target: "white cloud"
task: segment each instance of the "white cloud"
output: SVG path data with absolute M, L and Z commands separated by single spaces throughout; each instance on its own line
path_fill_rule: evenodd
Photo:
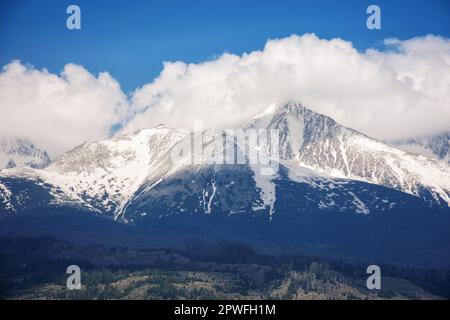
M 344 124 L 380 139 L 394 139 L 437 132 L 450 129 L 450 40 L 431 36 L 402 41 L 393 38 L 386 41 L 387 50 L 379 51 L 372 49 L 362 53 L 357 51 L 350 42 L 339 39 L 323 40 L 311 34 L 267 41 L 265 49 L 240 56 L 225 54 L 216 59 L 197 64 L 186 64 L 182 62 L 165 62 L 163 71 L 157 79 L 135 91 L 131 102 L 134 109 L 140 111 L 123 130 L 129 131 L 158 124 L 162 122 L 175 127 L 193 128 L 193 121 L 202 120 L 205 127 L 224 128 L 235 127 L 266 106 L 277 101 L 297 99 L 312 109 L 330 116 Z
M 11 136 L 28 138 L 55 156 L 85 141 L 107 138 L 114 124 L 126 124 L 122 131 L 130 131 L 163 123 L 175 127 L 193 128 L 194 121 L 202 120 L 204 127 L 219 128 L 232 128 L 240 125 L 250 117 L 274 102 L 297 99 L 312 109 L 330 116 L 348 126 L 380 139 L 395 139 L 450 130 L 450 40 L 434 36 L 429 36 L 407 40 L 387 39 L 384 50 L 371 49 L 362 53 L 357 51 L 350 42 L 339 39 L 325 40 L 309 34 L 268 41 L 262 51 L 255 51 L 241 56 L 226 54 L 202 63 L 166 62 L 160 77 L 136 90 L 129 98 L 123 93 L 117 81 L 105 72 L 95 76 L 79 65 L 67 64 L 59 75 L 24 65 L 17 61 L 8 64 L 0 74 L 0 136 Z
M 87 140 L 93 140 L 108 137 L 112 125 L 125 121 L 128 102 L 119 85 L 108 73 L 101 73 L 96 77 L 81 66 L 67 63 L 60 75 L 50 73 L 46 70 L 38 70 L 30 66 L 25 66 L 18 61 L 14 61 L 4 67 L 0 75 L 0 136 L 28 138 L 40 147 L 48 151 L 53 157 Z

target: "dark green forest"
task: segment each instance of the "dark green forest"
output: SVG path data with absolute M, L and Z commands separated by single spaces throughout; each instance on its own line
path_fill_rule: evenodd
M 32 238 L 1 237 L 0 242 L 0 298 L 5 299 L 450 299 L 450 271 L 388 265 L 380 265 L 382 272 L 382 290 L 370 290 L 366 288 L 367 264 L 347 262 L 308 256 L 300 254 L 271 255 L 258 253 L 250 246 L 240 243 L 221 242 L 213 243 L 194 243 L 184 250 L 165 249 L 153 250 L 137 250 L 118 247 L 90 246 L 61 241 L 53 237 Z M 66 286 L 67 276 L 66 267 L 74 264 L 81 267 L 81 290 L 69 290 Z

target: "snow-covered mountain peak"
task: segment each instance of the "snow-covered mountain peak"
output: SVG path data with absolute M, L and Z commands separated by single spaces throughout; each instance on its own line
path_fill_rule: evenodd
M 22 167 L 43 168 L 49 165 L 51 161 L 46 151 L 44 151 L 38 148 L 30 141 L 26 139 L 14 138 L 5 138 L 0 138 L 0 170 L 5 168 Z
M 122 135 L 106 140 L 94 142 L 87 142 L 60 156 L 46 169 L 37 173 L 46 181 L 60 188 L 64 193 L 75 198 L 81 197 L 89 204 L 112 213 L 136 191 L 146 178 L 164 162 L 171 148 L 185 137 L 185 133 L 169 128 L 153 128 L 151 129 L 142 129 L 132 133 Z
M 441 163 L 425 157 L 411 154 L 367 136 L 359 132 L 341 125 L 331 118 L 313 111 L 296 102 L 290 102 L 283 105 L 270 106 L 270 111 L 254 118 L 247 124 L 246 128 L 271 129 L 278 129 L 280 142 L 280 158 L 328 175 L 333 177 L 359 180 L 382 185 L 419 196 L 430 197 L 439 202 L 450 204 L 450 167 L 445 163 Z
M 332 119 L 324 115 L 315 112 L 303 106 L 300 102 L 291 101 L 283 104 L 274 104 L 248 122 L 246 126 L 247 129 L 278 129 L 280 142 L 280 158 L 290 160 L 298 160 L 301 156 L 300 152 L 304 145 L 324 140 L 327 136 L 332 136 L 348 131 L 353 131 L 341 126 Z

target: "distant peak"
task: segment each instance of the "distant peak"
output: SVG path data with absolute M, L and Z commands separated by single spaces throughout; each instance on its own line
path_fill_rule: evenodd
M 165 124 L 161 123 L 159 124 L 153 128 L 160 129 L 167 129 L 168 128 Z
M 287 101 L 280 102 L 276 102 L 272 103 L 265 108 L 260 112 L 253 117 L 253 119 L 263 118 L 264 117 L 268 116 L 272 116 L 283 113 L 290 113 L 292 112 L 297 113 L 300 111 L 309 111 L 313 112 L 311 110 L 303 106 L 303 105 L 300 101 L 296 100 L 285 100 Z

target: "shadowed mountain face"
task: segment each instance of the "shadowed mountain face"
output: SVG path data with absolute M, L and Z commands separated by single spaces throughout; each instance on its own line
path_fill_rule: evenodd
M 338 124 L 330 118 L 316 113 L 295 102 L 269 107 L 246 124 L 243 129 L 278 129 L 279 145 L 275 148 L 265 139 L 258 140 L 256 145 L 239 144 L 237 136 L 226 137 L 232 143 L 223 143 L 224 131 L 208 131 L 191 133 L 160 126 L 98 142 L 86 143 L 64 154 L 45 169 L 16 168 L 0 171 L 0 231 L 30 234 L 37 231 L 62 234 L 61 230 L 74 239 L 86 238 L 106 242 L 125 241 L 131 246 L 180 245 L 186 238 L 233 239 L 248 242 L 267 251 L 298 250 L 321 255 L 412 264 L 446 266 L 450 264 L 450 169 L 447 163 L 402 151 Z M 262 175 L 261 166 L 249 162 L 252 153 L 264 153 L 278 169 L 273 175 Z M 198 137 L 203 151 L 180 155 L 174 160 L 175 150 Z M 214 160 L 229 149 L 243 156 L 243 164 L 223 164 Z

